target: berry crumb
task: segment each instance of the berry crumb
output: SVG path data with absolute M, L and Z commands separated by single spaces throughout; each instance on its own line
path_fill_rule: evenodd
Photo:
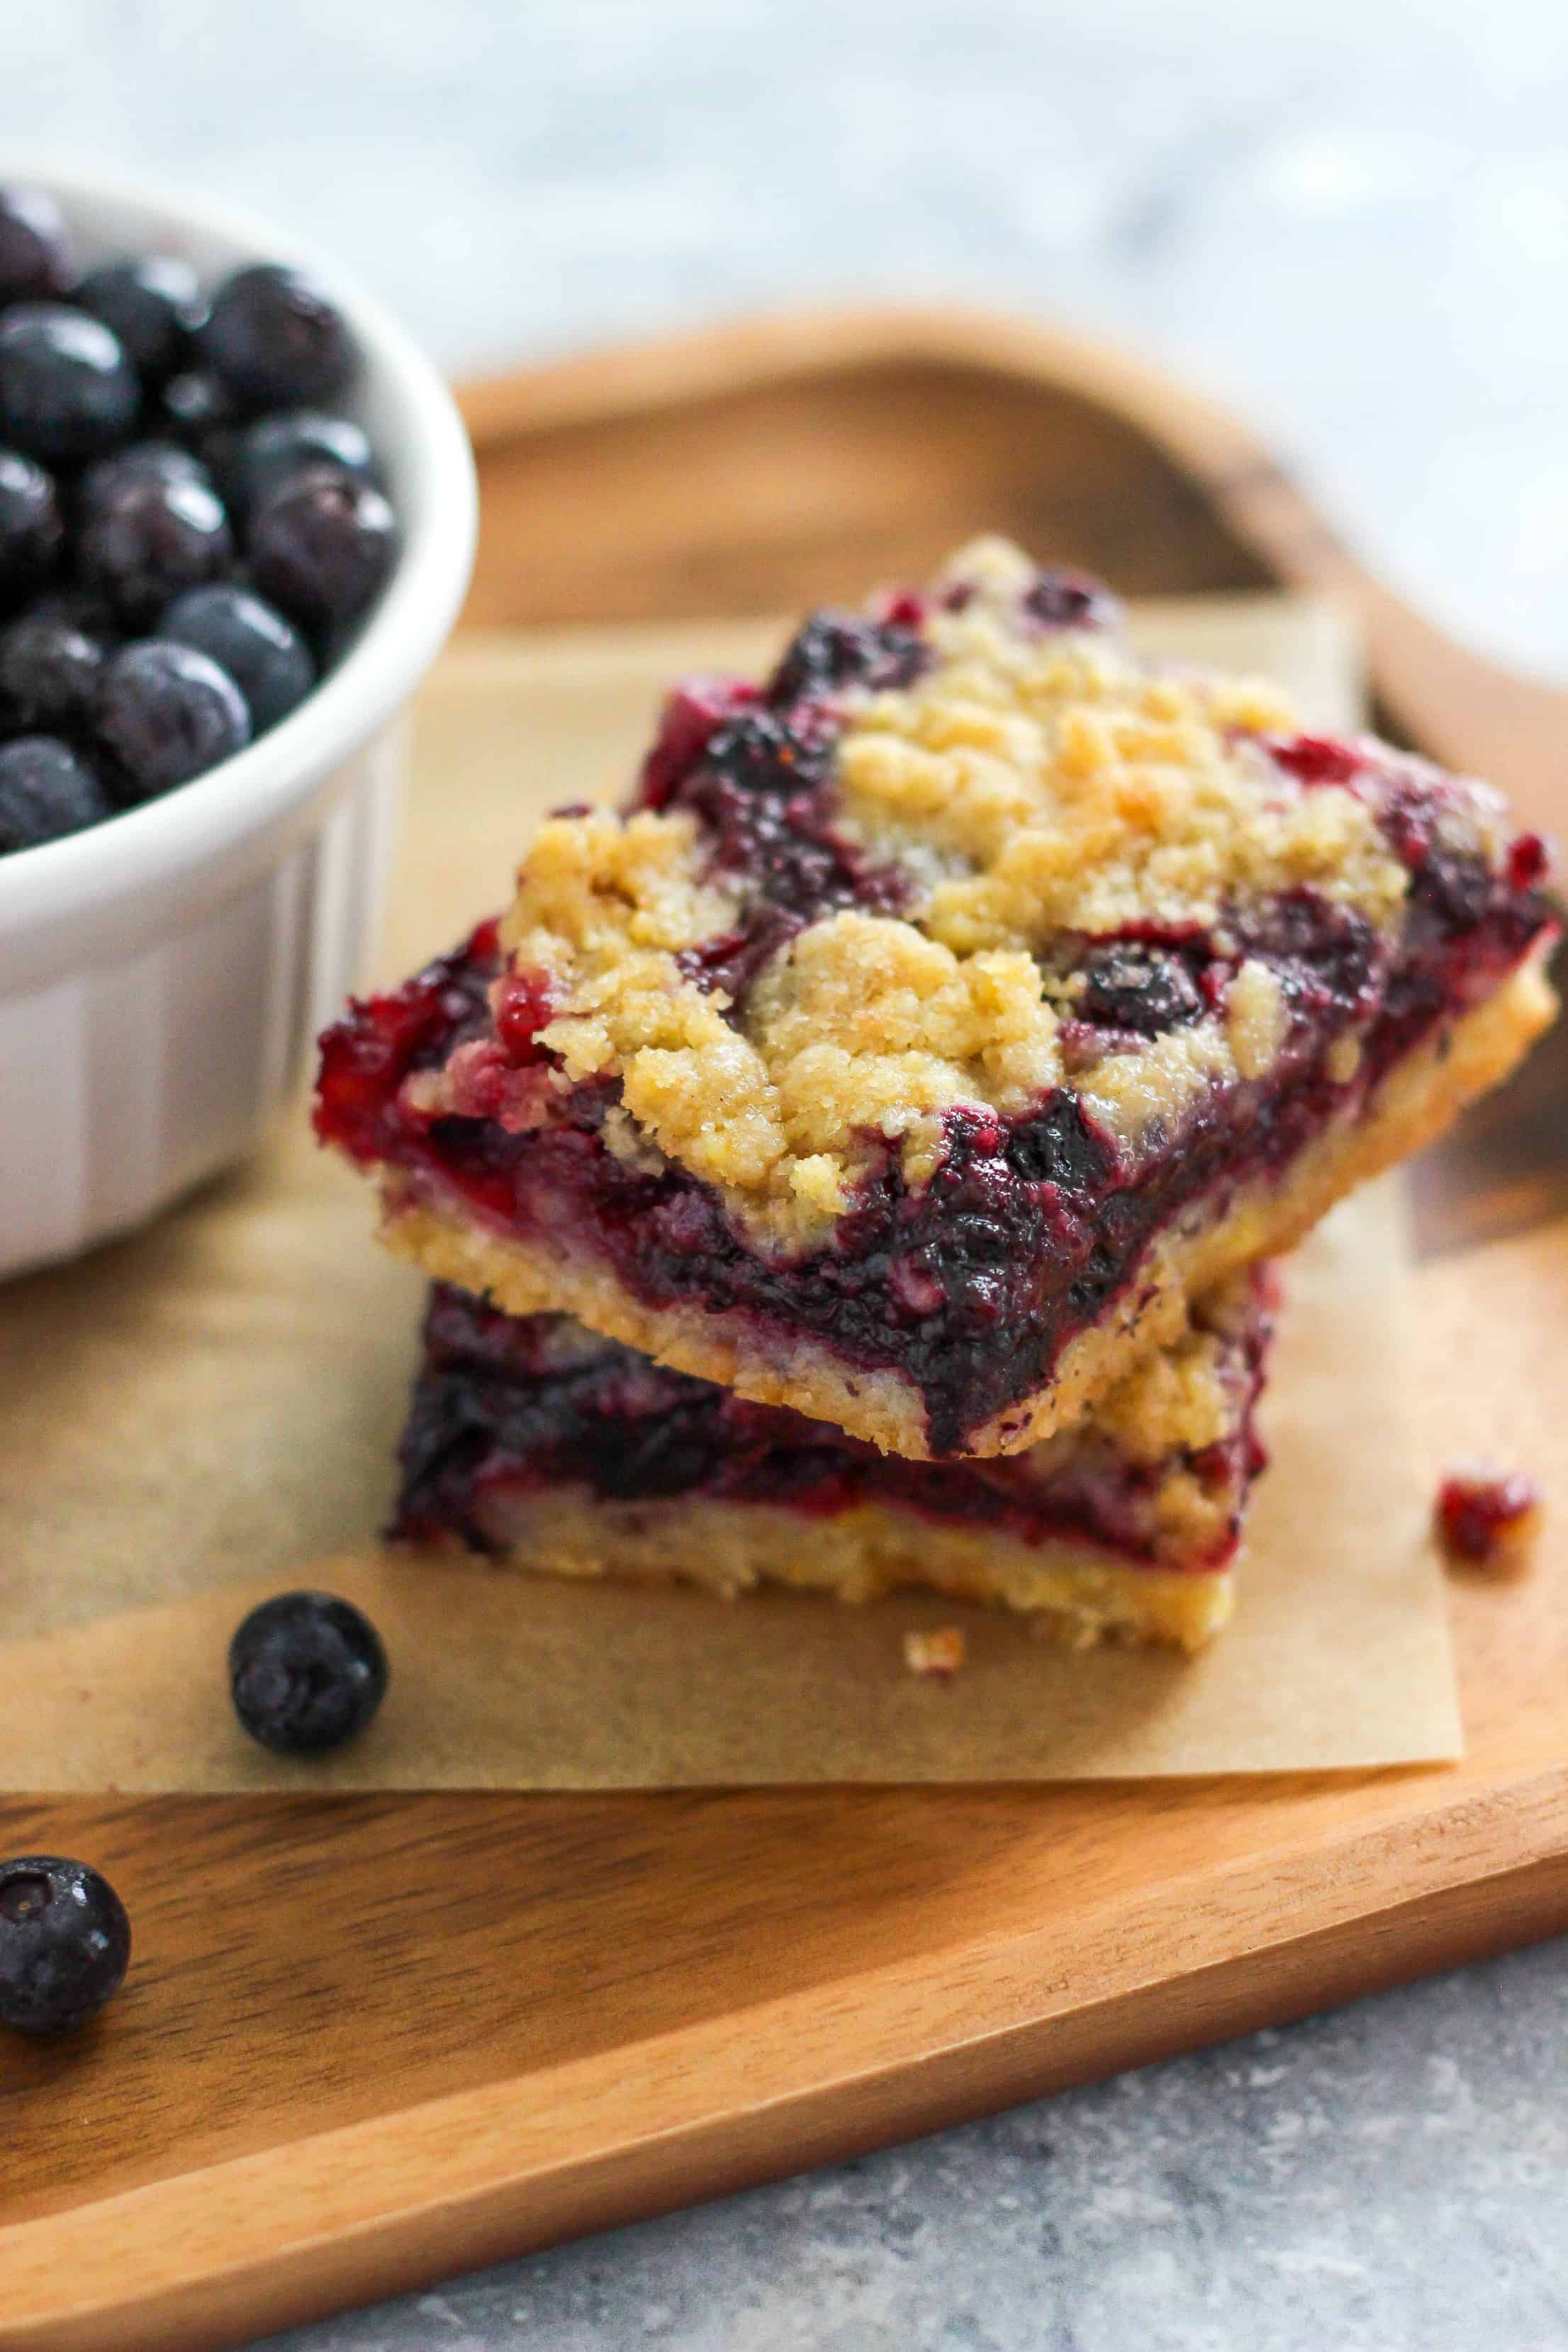
M 1468 1465 L 1447 1475 L 1439 1487 L 1436 1516 L 1438 1537 L 1450 1560 L 1501 1575 L 1515 1572 L 1529 1564 L 1543 1517 L 1542 1495 L 1537 1481 L 1522 1474 L 1500 1472 L 1486 1465 Z

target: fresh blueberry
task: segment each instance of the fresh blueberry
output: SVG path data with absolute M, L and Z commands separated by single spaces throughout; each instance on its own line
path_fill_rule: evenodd
M 308 410 L 294 410 L 262 417 L 239 436 L 226 488 L 238 510 L 245 510 L 267 499 L 288 480 L 310 468 L 326 465 L 360 479 L 374 481 L 375 463 L 368 438 L 359 425 L 349 419 Z
M 104 598 L 75 583 L 48 590 L 28 604 L 26 619 L 60 625 L 91 636 L 106 649 L 118 641 L 120 631 L 114 615 Z
M 234 549 L 224 508 L 215 494 L 199 483 L 146 479 L 130 483 L 114 493 L 87 520 L 77 551 L 83 582 L 106 595 L 130 627 L 150 626 L 179 592 L 222 576 L 229 568 Z
M 62 550 L 64 530 L 55 487 L 50 476 L 31 459 L 13 450 L 0 448 L 0 591 L 10 593 L 32 589 L 49 572 Z
M 177 257 L 154 253 L 119 259 L 87 273 L 76 289 L 72 299 L 112 330 L 144 380 L 161 383 L 180 366 L 203 312 L 196 278 L 188 264 Z
M 100 682 L 94 714 L 96 738 L 114 763 L 123 799 L 143 800 L 193 779 L 242 749 L 250 738 L 248 713 L 237 685 L 207 656 L 184 645 L 151 640 L 126 646 L 109 661 Z
M 0 303 L 48 298 L 63 292 L 68 278 L 64 221 L 57 200 L 40 189 L 0 188 Z
M 132 1938 L 129 1918 L 115 1891 L 96 1870 L 77 1861 L 41 1855 L 0 1863 L 0 2024 L 27 2032 L 56 2033 L 79 2027 L 118 1992 L 129 1966 Z
M 46 735 L 28 735 L 0 744 L 0 856 L 43 844 L 95 824 L 113 814 L 112 805 L 91 770 L 66 742 Z
M 79 509 L 89 515 L 105 505 L 118 493 L 132 484 L 152 480 L 165 484 L 194 483 L 210 491 L 214 486 L 209 469 L 192 452 L 172 441 L 151 440 L 135 443 L 98 460 L 85 471 L 77 488 Z
M 117 337 L 100 320 L 60 303 L 19 303 L 0 316 L 0 421 L 9 439 L 29 454 L 49 460 L 86 458 L 100 454 L 130 433 L 140 399 L 137 375 Z
M 233 436 L 243 418 L 240 405 L 227 386 L 209 370 L 196 369 L 179 372 L 163 387 L 156 406 L 155 418 L 158 430 L 210 459 L 216 446 L 226 455 Z
M 176 599 L 159 622 L 158 635 L 192 646 L 209 656 L 236 681 L 248 707 L 253 735 L 259 735 L 285 718 L 309 693 L 315 680 L 315 667 L 309 650 L 292 626 L 268 604 L 246 590 L 229 583 L 193 588 Z
M 105 659 L 105 646 L 92 634 L 35 611 L 0 633 L 0 709 L 7 722 L 47 732 L 73 732 L 88 721 Z
M 390 571 L 396 542 L 395 519 L 386 499 L 374 486 L 331 468 L 318 467 L 288 481 L 252 515 L 248 528 L 247 551 L 256 583 L 290 615 L 311 626 L 336 630 L 353 619 L 368 604 Z
M 382 1643 L 370 1621 L 352 1604 L 328 1594 L 307 1591 L 285 1594 L 261 1604 L 239 1625 L 229 1649 L 229 1677 L 234 1705 L 242 1727 L 262 1745 L 286 1754 L 315 1753 L 338 1747 L 363 1731 L 377 1712 L 387 1687 L 388 1666 Z
M 255 406 L 318 404 L 331 400 L 346 387 L 354 371 L 355 352 L 347 325 L 331 299 L 304 272 L 279 264 L 258 264 L 237 271 L 218 288 L 199 338 L 205 360 L 241 401 Z

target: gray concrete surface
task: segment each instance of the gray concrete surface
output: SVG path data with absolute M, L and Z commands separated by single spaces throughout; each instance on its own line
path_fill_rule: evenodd
M 1184 368 L 1265 423 L 1384 571 L 1471 639 L 1568 677 L 1568 13 L 1554 0 L 12 0 L 0 9 L 0 145 L 39 144 L 184 175 L 268 209 L 359 266 L 454 367 L 494 362 L 783 299 L 841 293 L 1003 300 L 1123 333 Z M 1568 2346 L 1568 1952 L 1555 1946 L 796 2182 L 554 2253 L 277 2341 L 279 2352 L 1554 2352 Z

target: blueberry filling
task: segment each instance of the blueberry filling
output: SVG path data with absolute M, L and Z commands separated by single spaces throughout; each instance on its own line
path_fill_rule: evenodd
M 1226 1511 L 1212 1548 L 1185 1566 L 1217 1570 L 1234 1552 L 1247 1483 L 1264 1464 L 1251 1415 L 1262 1381 L 1270 1328 L 1259 1290 L 1228 1370 L 1237 1402 L 1234 1426 L 1215 1444 L 1143 1466 L 1094 1440 L 1043 1479 L 1024 1463 L 919 1464 L 886 1458 L 873 1447 L 786 1409 L 755 1405 L 718 1386 L 660 1367 L 608 1340 L 561 1344 L 571 1327 L 553 1316 L 510 1318 L 451 1288 L 434 1286 L 426 1318 L 424 1356 L 399 1452 L 402 1481 L 391 1534 L 426 1542 L 454 1535 L 481 1552 L 496 1548 L 489 1500 L 576 1485 L 608 1503 L 693 1498 L 783 1507 L 819 1518 L 877 1501 L 939 1524 L 985 1527 L 1028 1543 L 1066 1537 L 1154 1565 L 1157 1528 L 1150 1504 L 1162 1475 L 1185 1466 Z
M 757 971 L 805 924 L 842 908 L 885 915 L 898 911 L 910 897 L 910 882 L 896 866 L 872 859 L 837 831 L 831 771 L 844 717 L 834 698 L 850 688 L 875 689 L 910 683 L 926 656 L 920 640 L 901 624 L 826 613 L 813 616 L 797 634 L 763 691 L 725 681 L 694 680 L 669 698 L 633 805 L 694 814 L 709 849 L 710 871 L 741 891 L 743 905 L 736 926 L 679 959 L 688 976 L 731 997 L 736 1014 Z
M 1091 948 L 1083 961 L 1086 977 L 1074 1011 L 1080 1021 L 1147 1038 L 1199 1019 L 1207 1008 L 1202 989 L 1179 953 L 1131 940 Z
M 1071 571 L 1044 569 L 1023 595 L 1023 610 L 1032 619 L 1052 629 L 1109 628 L 1117 625 L 1121 616 L 1118 602 L 1095 579 Z
M 915 680 L 926 662 L 927 651 L 918 633 L 899 622 L 824 611 L 806 620 L 781 659 L 766 688 L 767 700 L 775 708 L 787 708 L 805 699 L 826 696 L 851 686 L 878 690 L 907 687 Z

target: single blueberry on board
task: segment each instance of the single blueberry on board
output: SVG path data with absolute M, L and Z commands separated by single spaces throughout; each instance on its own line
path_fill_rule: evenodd
M 132 1939 L 130 1922 L 119 1896 L 100 1872 L 78 1861 L 56 1856 L 30 1856 L 0 1863 L 0 2024 L 26 2032 L 59 2033 L 79 2028 L 119 1990 L 129 1967 Z

